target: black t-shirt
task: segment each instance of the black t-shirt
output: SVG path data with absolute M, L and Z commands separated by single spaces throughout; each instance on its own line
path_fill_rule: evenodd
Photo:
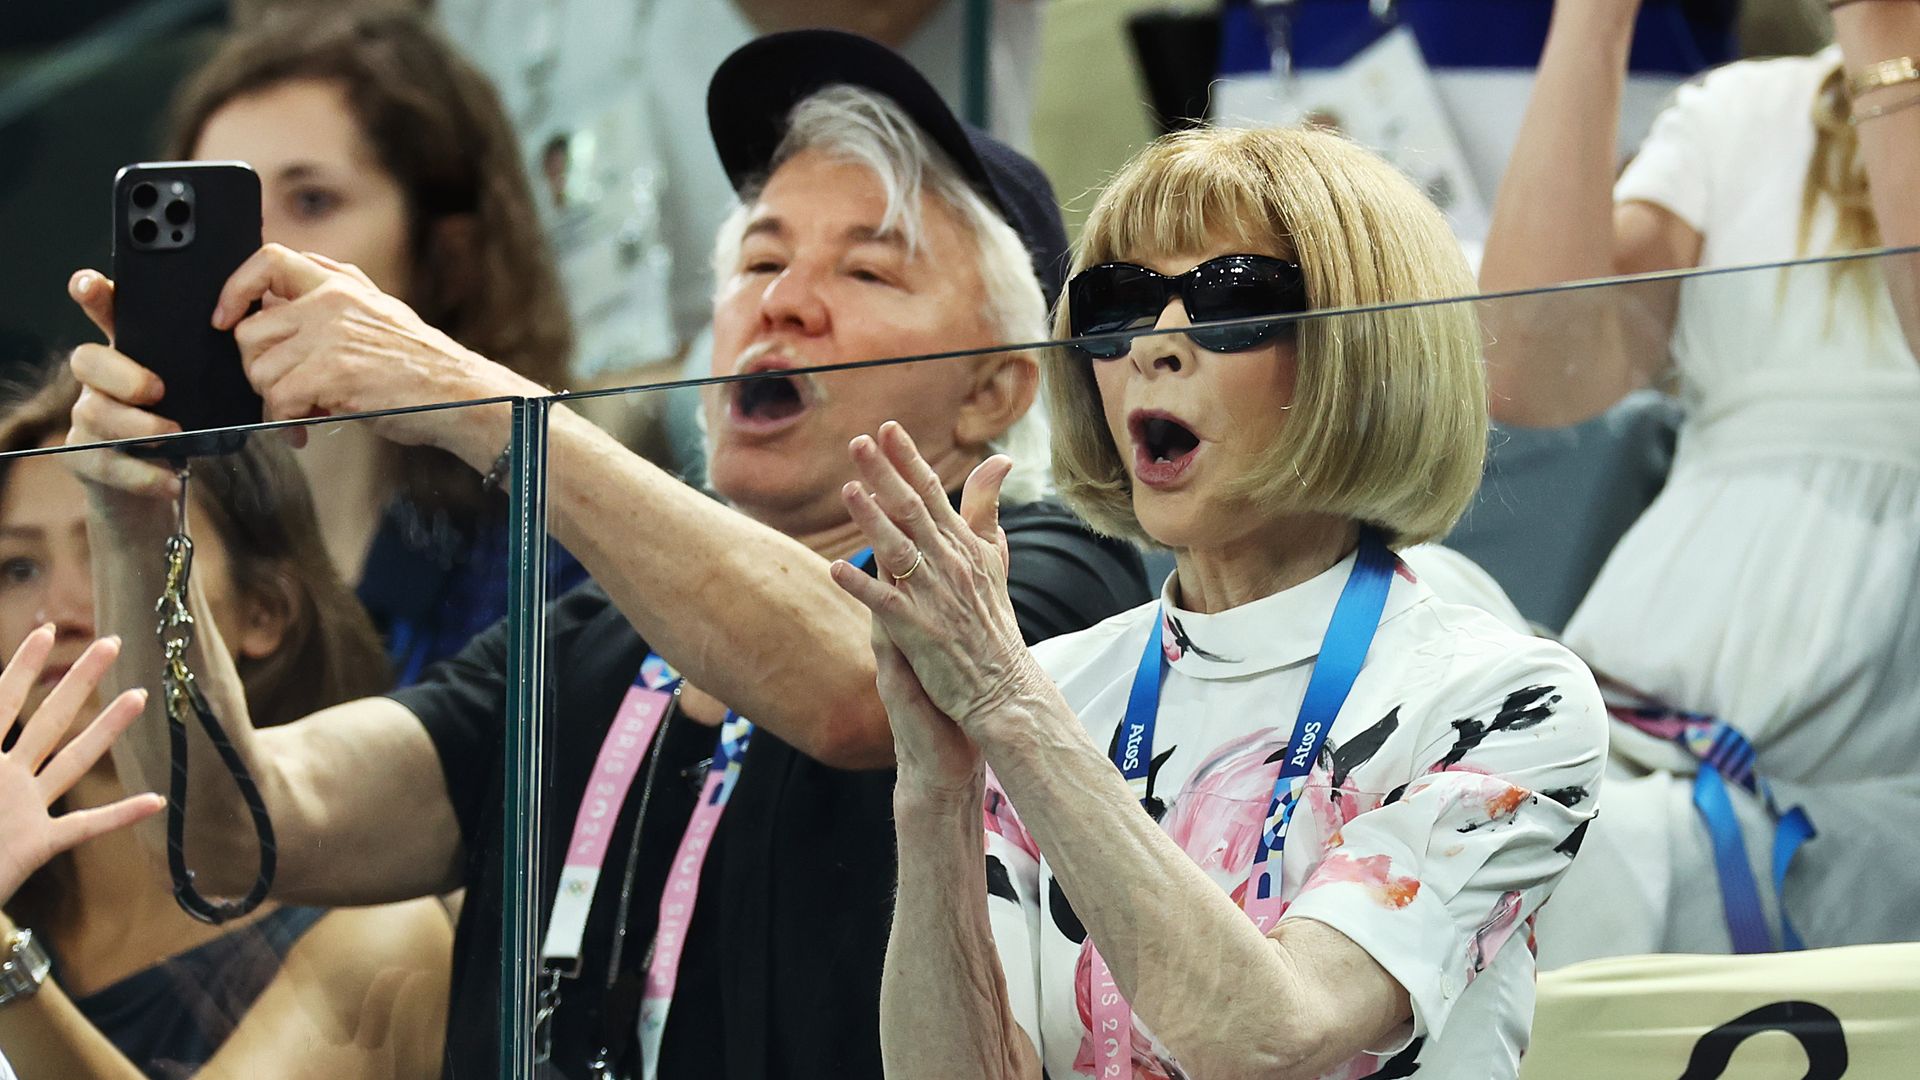
M 891 770 L 845 771 L 815 762 L 764 729 L 755 732 L 739 779 L 706 859 L 661 1050 L 663 1080 L 687 1078 L 881 1077 L 878 1043 L 879 989 L 895 880 Z M 449 1080 L 493 1080 L 497 1070 L 504 789 L 505 631 L 497 627 L 393 697 L 419 716 L 437 748 L 466 844 L 468 892 L 456 951 L 446 1074 Z M 553 1026 L 553 1066 L 569 1080 L 585 1080 L 587 1059 L 604 1044 L 629 1047 L 629 1075 L 638 1075 L 634 1012 L 668 866 L 691 814 L 716 730 L 675 715 L 665 725 L 618 818 L 585 932 L 581 975 L 567 980 Z M 553 602 L 547 616 L 548 732 L 535 941 L 543 935 L 565 844 L 601 742 L 648 649 L 601 589 L 588 584 Z M 1097 538 L 1061 507 L 1043 503 L 1005 507 L 1001 517 L 1011 551 L 1009 594 L 1028 643 L 1080 629 L 1148 600 L 1139 554 L 1124 544 Z M 637 851 L 634 885 L 618 950 L 622 990 L 607 995 L 628 851 Z

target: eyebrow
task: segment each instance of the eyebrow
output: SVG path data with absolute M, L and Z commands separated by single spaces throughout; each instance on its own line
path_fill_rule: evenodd
M 282 181 L 295 181 L 311 179 L 324 174 L 325 170 L 323 166 L 314 162 L 296 162 L 280 168 L 275 176 Z
M 904 250 L 907 246 L 905 237 L 896 229 L 884 229 L 871 226 L 857 225 L 848 227 L 842 234 L 843 238 L 854 244 L 880 244 Z M 784 237 L 788 231 L 784 221 L 777 216 L 767 215 L 752 220 L 742 234 L 742 239 L 763 235 L 779 238 Z
M 17 525 L 0 525 L 0 536 L 19 536 L 37 538 L 44 536 L 46 532 L 46 528 L 39 526 Z

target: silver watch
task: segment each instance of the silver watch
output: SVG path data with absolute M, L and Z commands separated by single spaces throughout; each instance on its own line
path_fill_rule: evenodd
M 47 979 L 51 968 L 50 957 L 30 930 L 21 929 L 5 942 L 5 948 L 0 950 L 0 1006 L 34 995 Z

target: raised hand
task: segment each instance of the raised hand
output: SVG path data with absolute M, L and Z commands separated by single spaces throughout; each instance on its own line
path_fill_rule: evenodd
M 898 423 L 887 423 L 876 440 L 862 435 L 850 448 L 863 480 L 848 484 L 842 493 L 853 519 L 873 545 L 878 576 L 870 578 L 843 561 L 831 568 L 835 582 L 865 605 L 909 664 L 931 704 L 979 741 L 977 726 L 1040 677 L 1022 638 L 1007 590 L 1007 545 L 997 517 L 998 494 L 1012 462 L 998 455 L 979 465 L 967 481 L 960 512 L 953 508 L 939 479 Z
M 38 682 L 56 637 L 50 625 L 30 633 L 0 674 L 0 732 L 6 733 L 0 752 L 0 904 L 10 899 L 23 881 L 51 858 L 97 836 L 133 824 L 159 811 L 166 804 L 158 794 L 135 794 L 105 806 L 53 815 L 50 808 L 93 766 L 144 709 L 146 691 L 134 689 L 118 696 L 69 742 L 66 738 L 78 713 L 84 708 L 120 649 L 117 638 L 97 640 L 81 656 L 29 718 L 18 719 L 30 689 Z

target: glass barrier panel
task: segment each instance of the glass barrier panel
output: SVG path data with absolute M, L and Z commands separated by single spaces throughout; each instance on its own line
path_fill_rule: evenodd
M 509 845 L 507 807 L 527 802 L 505 786 L 507 748 L 530 721 L 510 693 L 532 668 L 509 650 L 510 574 L 533 572 L 517 490 L 490 488 L 459 462 L 393 442 L 437 424 L 494 425 L 506 446 L 515 405 L 496 402 L 298 425 L 230 430 L 152 441 L 135 458 L 124 444 L 60 449 L 75 391 L 58 385 L 0 413 L 0 649 L 13 658 L 3 678 L 27 691 L 23 726 L 9 712 L 0 786 L 31 778 L 20 765 L 76 706 L 83 722 L 123 690 L 143 690 L 146 703 L 107 758 L 54 758 L 40 778 L 61 817 L 145 791 L 168 796 L 152 817 L 57 854 L 22 884 L 0 880 L 8 929 L 28 928 L 53 960 L 50 977 L 32 997 L 0 1006 L 0 1049 L 23 1077 L 379 1075 L 384 1077 L 501 1076 L 502 1002 L 513 997 L 505 933 L 525 908 L 519 885 L 528 854 Z M 0 846 L 48 835 L 44 811 L 10 788 Z M 81 682 L 90 641 L 115 636 L 120 654 L 96 689 Z
M 1699 978 L 1681 1024 L 1623 1029 L 1613 1075 L 1672 1076 L 1745 1016 L 1805 991 L 1842 1023 L 1893 977 L 1914 926 L 1895 825 L 1920 813 L 1920 751 L 1897 721 L 1916 644 L 1906 611 L 1920 557 L 1919 373 L 1888 287 L 1900 268 L 1886 256 L 1595 283 L 1507 296 L 1316 314 L 1246 337 L 1262 317 L 1126 335 L 1127 349 L 1034 348 L 777 370 L 557 404 L 547 474 L 549 532 L 595 581 L 549 605 L 539 933 L 554 1019 L 533 1037 L 564 1075 L 602 1056 L 633 1068 L 655 1053 L 661 1076 L 698 1075 L 728 1064 L 878 1075 L 878 987 L 889 934 L 927 904 L 895 863 L 909 837 L 861 596 L 927 597 L 955 574 L 951 505 L 988 445 L 1015 459 L 998 502 L 1010 554 L 1011 624 L 1026 641 L 1104 626 L 1039 654 L 1081 727 L 1039 764 L 972 727 L 993 774 L 984 880 L 974 851 L 932 872 L 944 891 L 978 891 L 996 931 L 1033 926 L 1036 940 L 996 940 L 1004 970 L 1020 974 L 1050 1071 L 1069 1076 L 1097 1054 L 1079 984 L 1096 970 L 1075 889 L 1049 845 L 1085 844 L 1050 811 L 1036 771 L 1127 765 L 1131 692 L 1150 633 L 1159 630 L 1167 717 L 1135 757 L 1149 812 L 1237 903 L 1245 899 L 1274 782 L 1341 587 L 1344 517 L 1370 523 L 1398 550 L 1385 605 L 1426 605 L 1426 621 L 1382 622 L 1361 673 L 1310 760 L 1276 880 L 1287 909 L 1370 939 L 1376 896 L 1445 893 L 1432 986 L 1481 1032 L 1533 1022 L 1533 1061 L 1575 1071 L 1612 964 L 1654 998 L 1666 971 Z M 1224 1017 L 1249 962 L 1206 942 L 1203 905 L 1135 895 L 1157 927 L 1178 926 L 1200 962 L 1167 963 L 1133 1040 L 1135 1063 L 1172 1067 L 1146 1012 L 1191 1000 Z M 1002 656 L 1009 624 L 928 606 L 939 632 L 897 626 L 910 672 Z M 704 421 L 706 486 L 697 490 L 618 445 L 680 416 L 694 392 Z M 1441 803 L 1447 785 L 1505 778 L 1501 801 L 1467 792 L 1421 819 L 1447 836 L 1429 857 L 1390 854 L 1382 827 Z M 879 462 L 906 449 L 848 445 L 892 418 L 910 431 L 944 497 L 930 504 Z M 1452 882 L 1443 862 L 1472 847 L 1492 874 Z M 1865 1061 L 1893 1043 L 1848 1025 L 1847 1046 Z M 1376 1060 L 1374 1069 L 1417 1065 L 1427 1041 Z M 1536 985 L 1532 1015 L 1491 989 Z M 1768 936 L 1766 956 L 1735 955 L 1755 924 Z M 1742 888 L 1757 896 L 1758 924 L 1733 918 Z M 1182 717 L 1171 702 L 1204 684 L 1211 695 Z M 1716 851 L 1746 853 L 1744 886 Z M 1482 367 L 1491 375 L 1492 425 L 1482 411 Z M 1808 949 L 1781 953 L 1789 921 Z M 1033 371 L 1050 384 L 1023 412 Z M 1253 548 L 1245 580 L 1230 554 Z

